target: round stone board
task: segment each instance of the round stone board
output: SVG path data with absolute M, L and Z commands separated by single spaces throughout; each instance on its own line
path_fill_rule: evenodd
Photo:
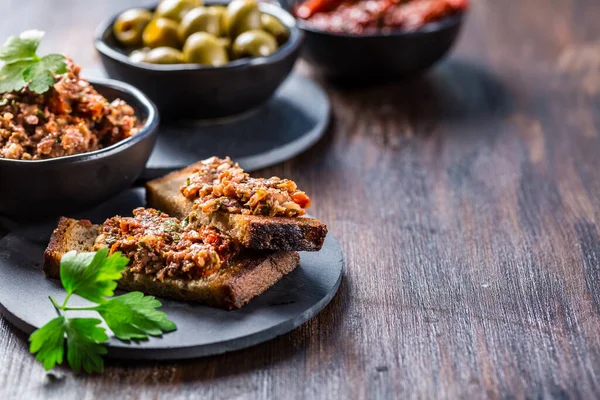
M 300 265 L 268 290 L 239 310 L 228 311 L 206 306 L 161 298 L 162 308 L 177 325 L 178 329 L 159 338 L 151 338 L 147 341 L 123 342 L 111 337 L 108 345 L 108 356 L 115 358 L 157 360 L 192 358 L 223 353 L 248 347 L 266 341 L 290 331 L 312 318 L 328 304 L 335 294 L 341 282 L 343 266 L 343 257 L 341 249 L 335 238 L 329 234 L 321 251 L 313 253 L 305 252 L 300 253 Z M 13 231 L 0 241 L 0 311 L 14 325 L 28 334 L 57 315 L 48 298 L 51 295 L 61 302 L 65 293 L 58 281 L 46 279 L 41 269 L 42 255 L 57 221 L 48 221 L 37 224 L 25 226 Z M 144 192 L 139 188 L 125 192 L 95 209 L 72 217 L 89 219 L 100 224 L 104 219 L 114 215 L 131 215 L 131 209 L 144 205 Z M 70 305 L 85 306 L 88 302 L 73 295 Z M 97 314 L 85 312 L 70 312 L 71 316 L 92 317 Z
M 285 81 L 270 101 L 263 106 L 242 115 L 215 121 L 192 121 L 162 122 L 156 146 L 147 164 L 144 178 L 149 179 L 161 176 L 168 172 L 182 168 L 197 161 L 214 155 L 223 157 L 229 156 L 248 172 L 276 164 L 293 157 L 309 148 L 322 137 L 328 125 L 330 114 L 330 104 L 326 93 L 313 81 L 299 75 L 293 74 Z

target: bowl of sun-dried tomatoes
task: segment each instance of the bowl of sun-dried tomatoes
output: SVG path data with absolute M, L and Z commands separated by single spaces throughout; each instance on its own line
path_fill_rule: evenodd
M 295 15 L 299 26 L 305 33 L 304 57 L 321 73 L 328 76 L 368 79 L 372 78 L 376 79 L 405 76 L 421 72 L 432 66 L 447 54 L 457 39 L 465 14 L 469 7 L 469 0 L 282 0 L 282 5 Z

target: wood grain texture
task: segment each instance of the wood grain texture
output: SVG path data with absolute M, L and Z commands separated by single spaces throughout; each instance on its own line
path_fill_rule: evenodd
M 347 262 L 345 279 L 336 298 L 317 318 L 287 335 L 255 347 L 222 356 L 177 363 L 124 364 L 110 361 L 104 376 L 74 376 L 64 368 L 49 377 L 27 352 L 27 340 L 0 318 L 0 391 L 4 398 L 50 398 L 73 399 L 112 398 L 345 398 L 599 398 L 600 394 L 600 184 L 597 173 L 600 169 L 600 23 L 600 3 L 594 0 L 506 1 L 475 0 L 458 47 L 451 57 L 424 76 L 394 84 L 365 88 L 339 88 L 322 81 L 332 99 L 334 118 L 328 135 L 309 152 L 260 174 L 293 177 L 314 199 L 313 214 L 323 220 L 342 244 Z M 49 31 L 44 47 L 70 54 L 93 76 L 101 71 L 91 43 L 93 28 L 106 16 L 138 1 L 130 0 L 92 2 L 76 1 L 7 0 L 11 14 L 0 26 L 0 37 L 32 27 Z M 310 74 L 310 67 L 302 63 L 300 72 Z

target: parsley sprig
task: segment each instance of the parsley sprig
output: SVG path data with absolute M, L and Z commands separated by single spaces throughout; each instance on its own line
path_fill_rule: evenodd
M 10 36 L 3 45 L 0 51 L 0 59 L 4 64 L 0 70 L 0 93 L 3 93 L 22 90 L 27 84 L 30 91 L 40 94 L 46 92 L 55 82 L 55 78 L 53 74 L 61 74 L 66 72 L 65 56 L 58 54 L 51 54 L 41 57 L 36 54 L 37 49 L 45 32 L 34 30 L 29 30 L 22 33 L 18 36 Z
M 131 292 L 124 295 L 113 297 L 117 284 L 130 260 L 117 251 L 108 257 L 108 249 L 103 249 L 96 252 L 68 252 L 62 257 L 60 265 L 60 278 L 67 295 L 61 304 L 51 296 L 49 297 L 59 315 L 30 335 L 30 350 L 43 365 L 46 370 L 50 370 L 57 364 L 63 364 L 66 340 L 67 359 L 71 368 L 76 372 L 83 370 L 89 373 L 102 372 L 104 368 L 103 356 L 108 351 L 104 345 L 109 339 L 106 329 L 100 325 L 102 321 L 96 318 L 72 318 L 65 315 L 69 311 L 95 311 L 100 315 L 115 337 L 121 340 L 141 340 L 175 330 L 177 326 L 168 319 L 165 313 L 157 310 L 162 304 L 152 296 L 146 296 L 140 292 Z M 68 307 L 68 301 L 74 294 L 97 304 L 89 307 Z

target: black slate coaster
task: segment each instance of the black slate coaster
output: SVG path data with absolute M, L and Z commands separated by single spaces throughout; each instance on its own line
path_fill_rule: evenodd
M 343 258 L 341 248 L 333 236 L 329 234 L 321 251 L 316 253 L 301 253 L 300 265 L 266 292 L 239 310 L 227 311 L 200 305 L 164 299 L 162 308 L 177 325 L 179 329 L 162 337 L 135 343 L 125 343 L 112 338 L 108 344 L 109 356 L 126 359 L 184 359 L 217 354 L 252 346 L 288 332 L 312 318 L 330 302 L 338 288 L 342 278 Z M 56 312 L 48 299 L 49 294 L 60 301 L 65 297 L 59 282 L 45 279 L 41 269 L 42 255 L 56 222 L 52 221 L 20 228 L 14 231 L 0 241 L 0 311 L 15 326 L 28 333 L 56 316 Z M 116 214 L 129 215 L 134 207 L 143 205 L 144 193 L 141 188 L 125 192 L 94 210 L 74 217 L 87 218 L 97 223 Z M 72 306 L 84 306 L 88 302 L 74 296 Z M 79 312 L 76 316 L 94 316 L 93 313 Z
M 165 122 L 161 124 L 158 141 L 148 163 L 144 177 L 148 179 L 157 177 L 174 170 L 180 169 L 197 161 L 215 155 L 223 157 L 230 156 L 246 170 L 252 171 L 282 162 L 306 150 L 322 137 L 326 129 L 330 114 L 330 105 L 327 95 L 316 83 L 299 75 L 291 75 L 267 104 L 244 115 L 217 121 L 189 121 Z

